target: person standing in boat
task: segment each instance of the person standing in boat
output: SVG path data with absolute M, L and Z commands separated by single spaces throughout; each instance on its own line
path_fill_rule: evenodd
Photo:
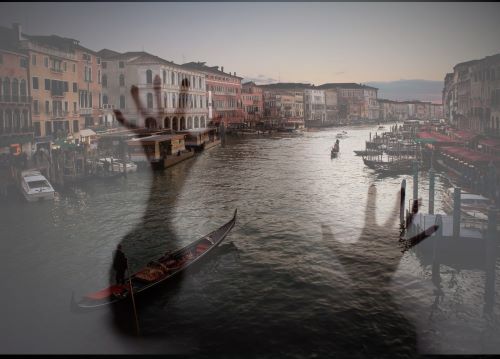
M 113 268 L 116 273 L 116 284 L 124 284 L 125 282 L 125 272 L 128 267 L 128 261 L 126 256 L 122 250 L 122 248 L 121 244 L 118 244 L 117 249 L 115 252 L 113 262 Z

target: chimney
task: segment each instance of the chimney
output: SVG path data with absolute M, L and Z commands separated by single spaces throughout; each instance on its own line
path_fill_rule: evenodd
M 224 71 L 224 67 L 222 65 L 221 70 L 223 73 Z
M 12 26 L 13 30 L 16 32 L 17 38 L 20 42 L 21 38 L 22 40 L 21 35 L 21 24 L 19 23 L 13 23 Z

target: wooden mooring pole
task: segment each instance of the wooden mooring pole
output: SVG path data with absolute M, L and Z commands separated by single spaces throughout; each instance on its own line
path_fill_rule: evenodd
M 438 251 L 439 242 L 443 235 L 443 225 L 442 218 L 441 214 L 436 214 L 436 224 L 438 228 L 433 237 L 433 250 L 432 273 L 432 281 L 439 291 L 441 291 L 440 265 L 437 251 Z
M 455 187 L 454 190 L 454 194 L 453 215 L 453 238 L 458 239 L 460 234 L 460 230 L 461 210 L 461 188 L 459 187 Z
M 434 214 L 434 206 L 435 186 L 435 173 L 433 167 L 431 166 L 429 173 L 429 182 L 430 180 L 429 187 L 429 206 L 428 211 L 429 209 L 429 214 Z
M 403 179 L 401 184 L 400 201 L 400 228 L 403 229 L 404 229 L 405 225 L 405 212 L 404 214 L 405 209 L 406 181 L 406 179 Z
M 485 269 L 486 273 L 485 300 L 484 313 L 492 313 L 495 302 L 495 277 L 497 244 L 497 212 L 494 207 L 490 207 L 488 213 L 488 226 L 485 240 L 486 240 L 485 246 L 486 252 L 486 265 Z

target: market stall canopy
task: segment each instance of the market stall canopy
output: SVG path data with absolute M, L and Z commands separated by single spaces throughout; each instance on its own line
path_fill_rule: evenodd
M 81 138 L 82 137 L 86 137 L 95 136 L 96 134 L 97 133 L 90 129 L 84 129 L 79 132 Z

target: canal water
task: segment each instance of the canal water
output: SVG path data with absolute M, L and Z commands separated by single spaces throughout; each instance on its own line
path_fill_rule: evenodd
M 407 179 L 407 194 L 412 195 L 411 174 L 382 178 L 366 168 L 352 150 L 364 149 L 364 141 L 377 132 L 377 125 L 292 134 L 229 137 L 225 147 L 216 147 L 163 172 L 144 171 L 107 182 L 95 182 L 60 190 L 54 202 L 26 203 L 16 196 L 1 200 L 0 215 L 2 222 L 0 274 L 1 353 L 225 353 L 230 357 L 245 354 L 298 357 L 314 355 L 320 357 L 349 353 L 362 357 L 390 352 L 395 354 L 438 353 L 500 353 L 500 327 L 497 319 L 482 316 L 485 275 L 482 271 L 441 266 L 444 296 L 437 302 L 429 265 L 425 266 L 413 250 L 402 255 L 398 247 L 398 211 L 394 212 L 402 179 Z M 127 314 L 104 309 L 87 313 L 75 313 L 70 310 L 70 299 L 109 285 L 112 252 L 121 242 L 134 271 L 168 250 L 179 248 L 215 229 L 230 219 L 237 207 L 238 213 L 236 225 L 216 252 L 174 285 L 156 290 L 153 295 L 136 303 L 141 337 L 131 336 L 116 325 L 115 316 L 120 315 L 133 325 L 132 304 Z M 420 195 L 423 199 L 422 213 L 427 211 L 428 176 L 424 171 L 420 177 Z M 441 194 L 451 184 L 443 177 L 437 176 L 436 210 L 441 211 Z M 347 137 L 341 139 L 339 158 L 330 159 L 330 150 L 340 130 L 347 130 Z M 394 243 L 394 250 L 380 250 L 379 242 Z M 348 250 L 341 259 L 337 244 Z

